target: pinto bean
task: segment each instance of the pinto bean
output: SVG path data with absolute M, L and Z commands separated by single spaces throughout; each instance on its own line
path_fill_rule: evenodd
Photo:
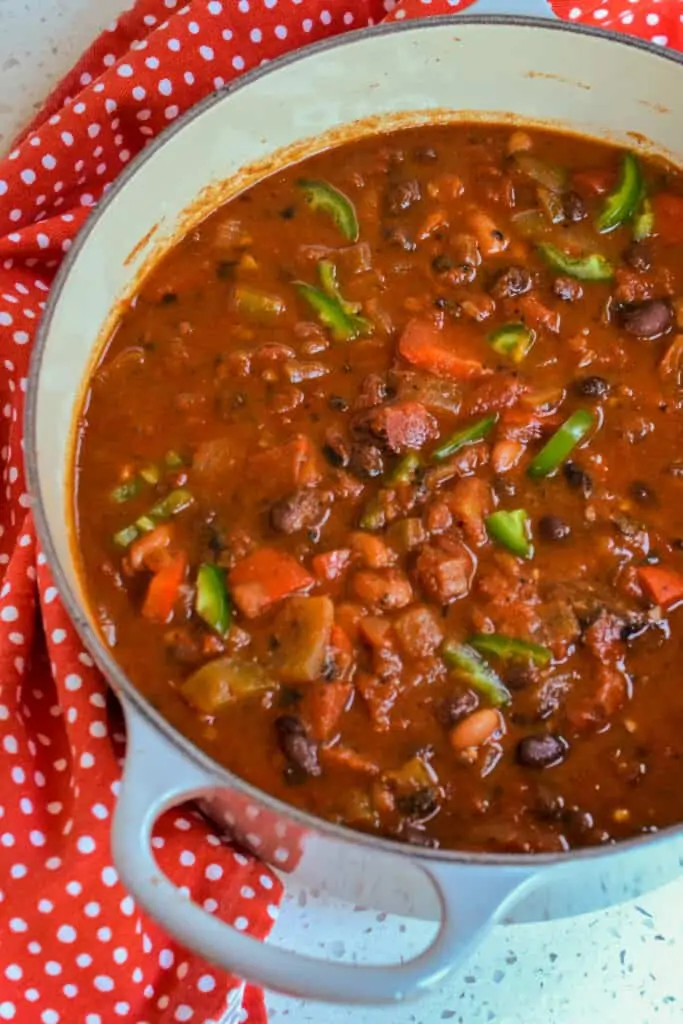
M 473 712 L 459 722 L 450 732 L 449 739 L 451 746 L 457 751 L 462 751 L 469 748 L 482 746 L 504 730 L 504 720 L 498 709 L 484 708 Z

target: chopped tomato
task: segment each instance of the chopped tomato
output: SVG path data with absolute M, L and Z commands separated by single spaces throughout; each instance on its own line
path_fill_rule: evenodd
M 333 767 L 343 767 L 355 772 L 373 777 L 380 774 L 380 768 L 374 761 L 346 746 L 338 744 L 329 748 L 323 748 L 320 752 L 320 757 L 323 763 Z
M 660 193 L 651 199 L 655 221 L 655 230 L 659 238 L 666 244 L 683 244 L 683 197 L 667 193 Z
M 315 555 L 312 559 L 312 567 L 315 574 L 321 581 L 326 581 L 330 582 L 339 579 L 345 572 L 350 562 L 352 553 L 349 548 L 333 550 Z
M 285 443 L 265 450 L 252 457 L 247 464 L 248 473 L 262 483 L 267 485 L 272 492 L 283 494 L 301 487 L 313 486 L 320 480 L 322 473 L 318 452 L 311 439 L 302 434 Z
M 352 683 L 342 682 L 315 682 L 308 687 L 302 704 L 302 713 L 305 720 L 310 723 L 312 734 L 317 740 L 325 741 L 330 739 L 338 729 L 340 719 L 350 702 L 354 689 Z
M 457 380 L 465 380 L 475 377 L 481 377 L 491 372 L 476 360 L 465 358 L 458 353 L 457 334 L 444 331 L 432 322 L 413 318 L 405 327 L 399 343 L 399 352 L 406 361 L 419 368 L 439 376 Z
M 585 196 L 599 196 L 611 191 L 616 181 L 616 173 L 610 169 L 586 169 L 588 170 L 576 171 L 572 177 L 572 182 L 576 190 Z
M 170 619 L 179 596 L 181 586 L 185 578 L 187 567 L 187 556 L 183 551 L 170 558 L 151 579 L 141 613 L 146 619 L 161 623 L 167 623 Z
M 391 569 L 382 571 L 361 570 L 357 572 L 353 578 L 353 588 L 358 598 L 375 611 L 385 611 L 401 608 L 410 603 L 412 599 L 412 588 L 406 576 L 400 571 Z
M 277 549 L 264 547 L 258 549 L 239 562 L 230 573 L 229 580 L 231 595 L 239 610 L 248 618 L 255 618 L 275 603 L 292 594 L 309 590 L 314 584 L 314 579 L 300 564 L 295 558 Z
M 561 318 L 560 313 L 545 305 L 537 295 L 532 292 L 519 298 L 519 306 L 522 311 L 524 322 L 528 325 L 535 327 L 544 327 L 555 334 L 560 330 Z
M 647 595 L 658 605 L 666 609 L 683 600 L 683 574 L 661 565 L 653 565 L 639 568 L 638 573 L 639 580 Z

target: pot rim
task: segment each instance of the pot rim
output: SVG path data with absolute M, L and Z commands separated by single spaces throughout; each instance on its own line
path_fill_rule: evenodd
M 269 811 L 287 816 L 300 827 L 340 841 L 420 861 L 476 866 L 538 867 L 590 861 L 683 837 L 683 823 L 612 844 L 544 854 L 509 854 L 450 849 L 426 849 L 338 825 L 279 800 L 225 768 L 189 740 L 149 703 L 122 669 L 89 620 L 80 600 L 67 580 L 54 545 L 43 500 L 38 468 L 36 431 L 38 402 L 37 384 L 54 315 L 70 272 L 94 229 L 128 183 L 157 152 L 197 118 L 229 96 L 274 72 L 330 50 L 350 47 L 362 39 L 412 31 L 423 31 L 445 26 L 494 25 L 534 28 L 599 38 L 617 45 L 634 48 L 682 66 L 683 54 L 632 36 L 555 19 L 512 15 L 451 14 L 381 24 L 341 34 L 295 50 L 250 71 L 193 105 L 138 153 L 112 185 L 88 219 L 58 270 L 34 341 L 29 368 L 24 423 L 26 477 L 36 531 L 54 577 L 58 592 L 77 633 L 119 698 L 123 697 L 127 713 L 133 710 L 211 777 L 211 786 L 225 785 L 266 806 Z

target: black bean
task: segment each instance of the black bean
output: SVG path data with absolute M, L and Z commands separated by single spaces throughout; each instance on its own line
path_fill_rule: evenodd
M 505 682 L 509 688 L 516 691 L 525 689 L 538 681 L 539 674 L 537 667 L 530 661 L 518 660 L 512 662 L 507 669 L 505 675 Z
M 565 808 L 565 801 L 562 795 L 545 786 L 539 786 L 534 805 L 534 813 L 543 820 L 560 820 L 564 814 Z
M 592 493 L 593 486 L 591 476 L 572 461 L 567 461 L 563 468 L 563 474 L 569 486 L 573 489 L 581 491 L 584 497 L 588 498 Z
M 285 220 L 290 220 L 294 218 L 296 214 L 296 209 L 294 205 L 290 205 L 280 210 L 280 217 Z
M 579 281 L 569 277 L 561 276 L 556 278 L 553 284 L 553 293 L 562 300 L 570 302 L 577 301 L 583 297 L 583 289 Z
M 647 271 L 651 268 L 652 262 L 652 255 L 650 245 L 644 240 L 631 242 L 622 255 L 625 263 L 633 269 L 637 271 Z
M 416 248 L 416 244 L 405 228 L 401 226 L 391 226 L 384 229 L 384 235 L 385 239 L 389 245 L 407 252 L 413 252 Z
M 468 690 L 457 696 L 447 698 L 440 702 L 436 708 L 436 712 L 438 719 L 444 727 L 449 728 L 478 708 L 479 702 L 477 695 L 472 690 Z
M 417 147 L 413 154 L 413 159 L 419 163 L 434 163 L 438 158 L 438 154 L 436 149 L 432 147 Z
M 564 539 L 570 535 L 571 531 L 571 527 L 564 520 L 557 516 L 551 514 L 542 516 L 538 523 L 538 533 L 544 540 L 551 541 L 559 541 Z
M 539 734 L 529 736 L 522 739 L 517 746 L 516 755 L 518 763 L 526 767 L 535 768 L 546 768 L 560 763 L 566 755 L 567 745 L 565 740 L 552 734 Z
M 491 294 L 496 298 L 508 298 L 523 294 L 529 291 L 532 286 L 532 278 L 530 272 L 524 267 L 513 265 L 500 273 L 496 278 L 491 290 Z
M 347 411 L 349 407 L 347 400 L 340 396 L 336 395 L 330 395 L 328 398 L 328 403 L 329 407 L 336 411 Z
M 584 397 L 599 398 L 605 397 L 609 394 L 611 387 L 608 381 L 601 377 L 595 375 L 591 375 L 580 378 L 576 381 L 574 386 L 577 393 Z
M 315 776 L 320 775 L 321 771 L 318 761 L 318 751 L 317 744 L 309 738 L 307 731 L 300 718 L 294 715 L 282 715 L 275 719 L 274 724 L 278 743 L 283 753 L 290 763 L 303 771 L 306 775 Z
M 398 797 L 396 801 L 397 808 L 401 813 L 415 822 L 425 821 L 433 816 L 438 809 L 438 800 L 433 788 L 423 788 L 415 792 Z
M 631 483 L 628 489 L 629 494 L 639 505 L 655 505 L 657 501 L 655 493 L 651 487 L 647 483 L 638 480 Z
M 621 306 L 618 312 L 620 324 L 626 332 L 643 339 L 652 339 L 660 337 L 670 329 L 673 319 L 673 312 L 669 302 L 661 299 L 652 299 L 639 303 L 632 303 Z
M 420 182 L 415 179 L 396 182 L 389 186 L 386 193 L 386 205 L 390 214 L 397 215 L 406 210 L 421 200 L 422 196 Z
M 442 253 L 434 257 L 432 261 L 432 268 L 436 273 L 441 274 L 445 273 L 452 269 L 454 265 L 452 260 L 446 254 Z
M 571 222 L 576 223 L 586 218 L 587 213 L 583 198 L 575 191 L 570 191 L 563 197 L 563 206 L 565 219 Z
M 350 460 L 350 456 L 351 446 L 340 433 L 331 427 L 326 433 L 325 438 L 325 443 L 322 448 L 323 453 L 328 462 L 336 468 L 343 468 L 347 466 Z

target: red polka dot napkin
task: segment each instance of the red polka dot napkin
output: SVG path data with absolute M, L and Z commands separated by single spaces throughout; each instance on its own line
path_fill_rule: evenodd
M 374 23 L 467 9 L 465 0 L 193 0 L 141 0 L 105 31 L 55 91 L 0 167 L 0 572 L 0 893 L 0 1020 L 28 1024 L 109 1024 L 118 1020 L 145 1024 L 265 1021 L 262 994 L 196 959 L 146 918 L 120 883 L 109 852 L 109 830 L 126 738 L 104 683 L 70 625 L 35 537 L 23 476 L 21 429 L 31 341 L 57 266 L 79 228 L 118 173 L 147 142 L 197 100 L 263 61 L 309 42 Z M 173 811 L 160 821 L 153 841 L 161 866 L 203 906 L 240 929 L 265 938 L 282 894 L 279 881 L 259 863 L 222 843 L 192 811 Z M 662 44 L 683 48 L 681 4 L 675 0 L 553 0 L 561 17 L 622 29 Z

